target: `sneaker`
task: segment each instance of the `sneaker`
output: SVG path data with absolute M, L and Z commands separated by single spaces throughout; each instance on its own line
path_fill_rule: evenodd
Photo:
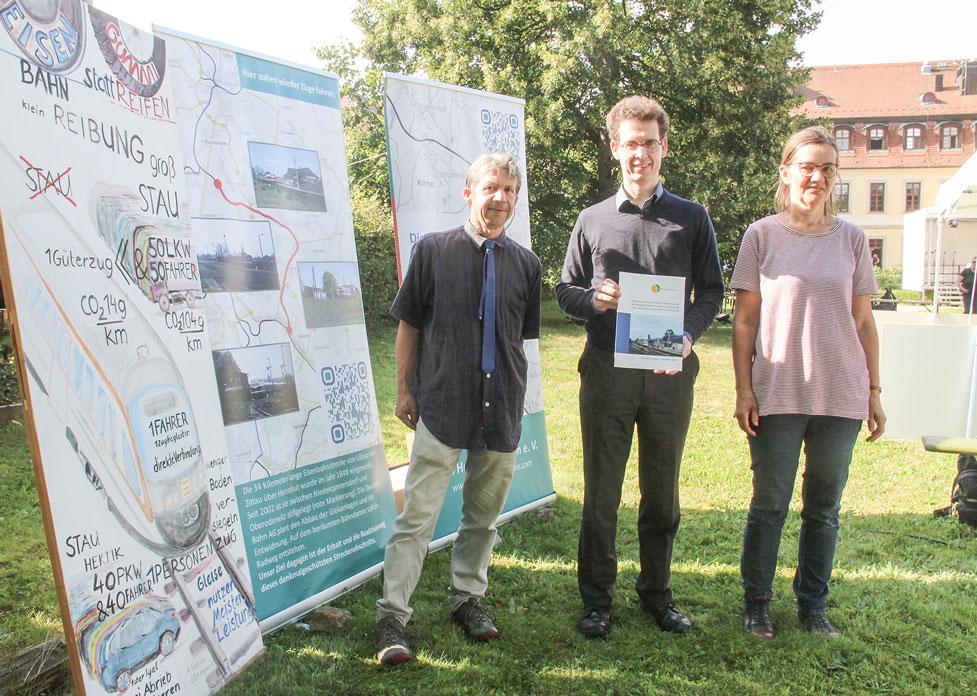
M 644 611 L 652 615 L 657 625 L 664 631 L 679 634 L 686 634 L 693 628 L 693 623 L 691 619 L 677 610 L 674 604 L 670 603 L 656 607 L 649 606 L 642 602 L 641 607 Z
M 799 611 L 799 617 L 802 628 L 806 631 L 820 634 L 827 638 L 837 638 L 841 636 L 841 632 L 832 624 L 828 618 L 825 609 L 808 612 Z
M 584 636 L 588 638 L 605 638 L 611 631 L 611 611 L 597 607 L 588 607 L 586 611 L 580 620 L 578 627 L 579 632 Z
M 406 635 L 406 629 L 395 616 L 386 616 L 378 621 L 376 629 L 377 633 L 377 659 L 383 666 L 393 666 L 412 660 L 412 655 Z
M 499 631 L 495 624 L 493 619 L 477 597 L 471 597 L 451 612 L 454 621 L 461 625 L 467 635 L 475 641 L 486 641 L 495 639 L 499 637 Z
M 747 599 L 744 605 L 742 616 L 744 630 L 754 636 L 765 639 L 771 639 L 775 637 L 775 630 L 769 614 L 769 600 L 765 599 Z

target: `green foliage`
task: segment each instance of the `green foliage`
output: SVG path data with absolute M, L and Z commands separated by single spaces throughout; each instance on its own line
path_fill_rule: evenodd
M 374 66 L 363 67 L 359 50 L 350 43 L 317 48 L 317 55 L 327 68 L 341 78 L 345 144 L 349 164 L 352 210 L 365 314 L 368 322 L 390 321 L 388 311 L 397 289 L 395 270 L 397 266 L 392 216 L 389 201 L 389 190 L 383 110 L 383 71 Z
M 874 270 L 876 281 L 881 292 L 886 288 L 890 288 L 894 290 L 901 289 L 902 283 L 902 267 L 895 267 L 883 268 L 877 265 Z
M 10 337 L 9 333 L 2 338 L 6 343 L 0 342 L 0 405 L 14 404 L 21 401 L 16 373 L 16 362 L 10 342 Z
M 353 215 L 363 302 L 365 316 L 369 322 L 393 322 L 388 312 L 397 291 L 395 248 L 392 219 L 389 206 L 367 193 L 362 185 L 354 184 L 351 188 Z
M 807 78 L 794 47 L 795 38 L 813 29 L 818 19 L 809 0 L 761 0 L 730 3 L 725 0 L 669 0 L 665 2 L 598 0 L 555 2 L 548 0 L 360 0 L 353 17 L 366 36 L 361 55 L 350 45 L 323 48 L 318 55 L 344 79 L 349 158 L 353 161 L 383 153 L 382 70 L 423 75 L 432 79 L 526 98 L 528 176 L 534 249 L 543 261 L 544 279 L 550 285 L 559 277 L 569 233 L 579 210 L 613 193 L 620 182 L 603 124 L 606 111 L 624 95 L 646 93 L 659 99 L 671 115 L 670 150 L 662 175 L 671 191 L 706 204 L 712 214 L 725 264 L 731 267 L 743 229 L 753 220 L 769 212 L 779 148 L 793 126 L 789 109 L 798 102 L 794 90 Z M 384 167 L 370 160 L 355 166 L 352 179 L 379 204 L 386 196 Z

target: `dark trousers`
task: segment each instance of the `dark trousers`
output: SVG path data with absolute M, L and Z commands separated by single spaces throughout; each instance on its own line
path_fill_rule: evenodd
M 962 293 L 961 296 L 962 303 L 963 313 L 970 313 L 972 305 L 972 293 Z
M 793 587 L 800 611 L 808 612 L 823 609 L 826 604 L 839 526 L 840 501 L 847 479 L 853 448 L 861 426 L 860 420 L 839 417 L 780 414 L 760 417 L 756 437 L 749 437 L 753 475 L 753 492 L 745 532 L 741 568 L 745 597 L 752 599 L 770 599 L 782 532 L 793 490 L 802 443 L 805 452 L 798 562 Z
M 682 373 L 675 375 L 655 374 L 651 371 L 613 367 L 613 355 L 587 345 L 577 367 L 581 375 L 580 410 L 583 451 L 584 497 L 578 552 L 578 586 L 584 605 L 610 609 L 613 600 L 617 569 L 616 530 L 624 477 L 635 427 L 638 431 L 638 468 L 640 499 L 637 524 L 640 550 L 640 571 L 636 585 L 638 595 L 644 606 L 657 607 L 671 602 L 670 569 L 673 543 L 680 519 L 678 480 L 681 459 L 692 411 L 694 382 L 699 368 L 698 357 L 693 353 L 684 360 Z

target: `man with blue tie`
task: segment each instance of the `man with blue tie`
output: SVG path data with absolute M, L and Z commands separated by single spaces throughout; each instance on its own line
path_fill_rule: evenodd
M 513 214 L 522 176 L 511 154 L 488 154 L 478 157 L 469 167 L 464 194 L 471 212 L 464 226 L 424 236 L 415 245 L 403 282 L 390 313 L 400 320 L 396 341 L 397 384 L 396 414 L 415 434 L 406 481 L 403 511 L 397 518 L 384 555 L 383 595 L 377 602 L 377 660 L 388 667 L 413 659 L 405 631 L 413 610 L 407 605 L 419 578 L 423 560 L 452 475 L 463 449 L 468 452 L 462 499 L 461 523 L 452 553 L 449 599 L 453 619 L 476 641 L 494 640 L 500 633 L 481 602 L 487 587 L 488 566 L 496 537 L 495 522 L 501 512 L 512 480 L 528 375 L 522 341 L 539 337 L 541 267 L 537 256 L 504 233 Z

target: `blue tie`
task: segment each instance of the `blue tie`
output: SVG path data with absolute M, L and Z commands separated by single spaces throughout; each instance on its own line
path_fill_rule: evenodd
M 479 317 L 482 321 L 482 360 L 481 365 L 483 373 L 491 373 L 495 367 L 495 311 L 496 299 L 494 250 L 495 240 L 486 240 L 483 245 L 485 249 L 485 258 L 483 268 L 483 282 L 479 310 Z

